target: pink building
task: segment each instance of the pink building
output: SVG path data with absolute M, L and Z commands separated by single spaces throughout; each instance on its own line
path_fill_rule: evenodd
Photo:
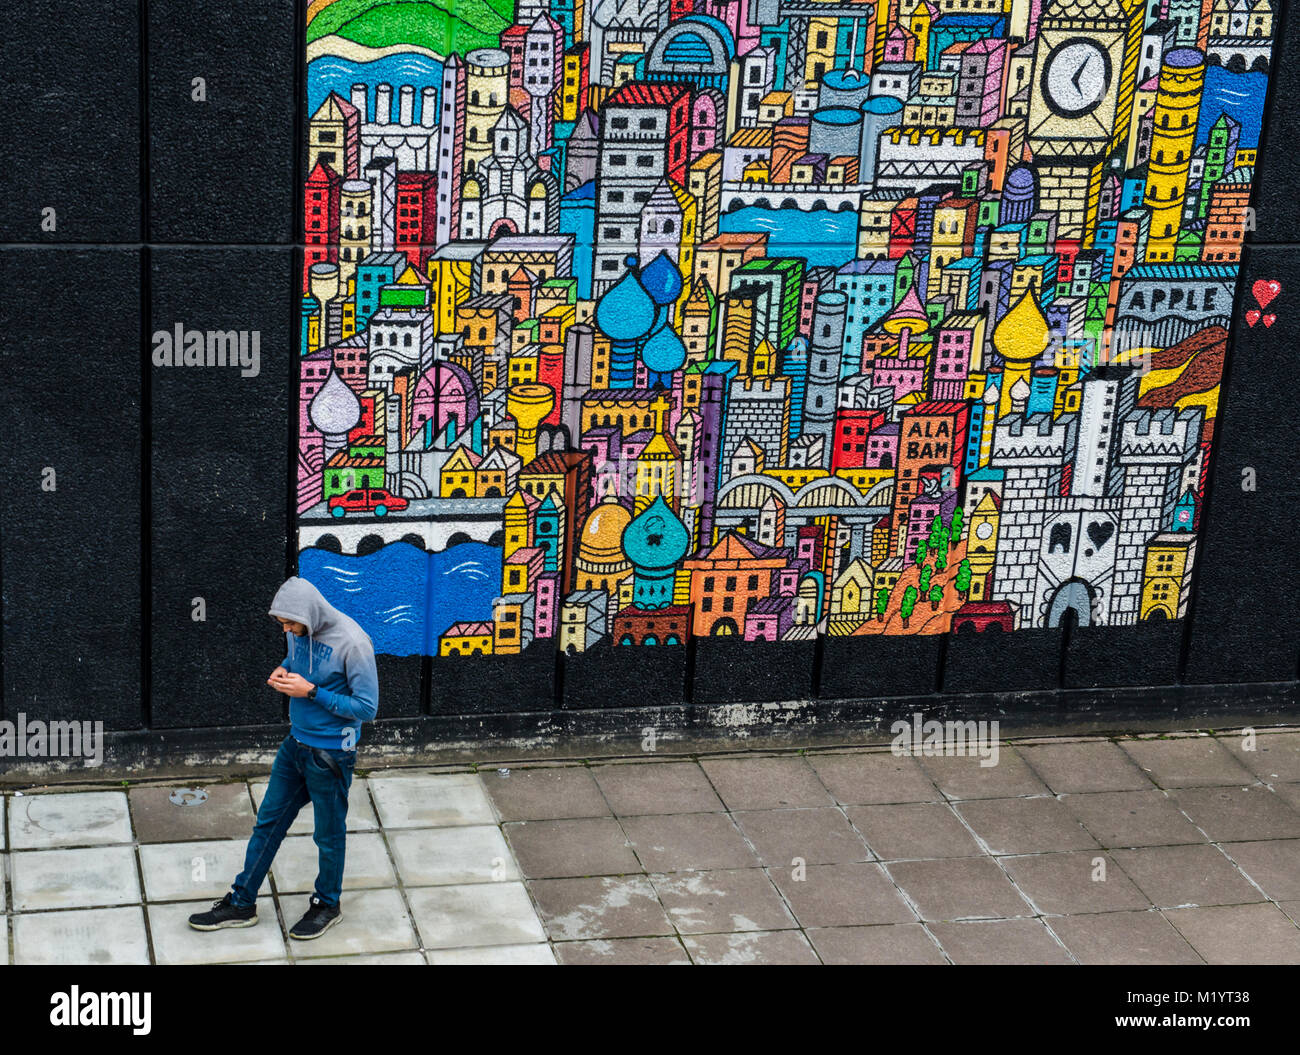
M 750 642 L 759 640 L 772 641 L 780 641 L 793 624 L 794 599 L 790 597 L 770 596 L 752 601 L 746 613 L 743 635 L 745 641 Z

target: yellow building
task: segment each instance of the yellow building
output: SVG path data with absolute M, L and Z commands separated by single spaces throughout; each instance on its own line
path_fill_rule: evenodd
M 463 159 L 464 173 L 471 173 L 493 153 L 492 130 L 508 102 L 509 88 L 509 59 L 506 52 L 495 48 L 480 48 L 466 54 L 466 109 L 464 117 L 465 135 Z
M 466 447 L 459 447 L 444 465 L 440 473 L 439 498 L 462 498 L 475 497 L 478 489 L 477 482 L 477 470 L 481 457 Z
M 679 510 L 680 500 L 676 486 L 678 465 L 681 460 L 681 453 L 674 440 L 665 433 L 666 412 L 672 404 L 661 394 L 651 405 L 654 415 L 654 435 L 643 449 L 636 462 L 634 512 L 636 516 L 653 504 L 656 496 L 662 495 L 675 514 Z
M 829 611 L 829 621 L 865 622 L 874 617 L 875 571 L 864 558 L 857 558 L 850 562 L 833 583 Z
M 1190 48 L 1178 48 L 1167 53 L 1162 63 L 1154 112 L 1154 128 L 1144 202 L 1151 211 L 1150 228 L 1144 260 L 1149 263 L 1173 261 L 1185 203 L 1188 175 L 1193 152 L 1205 75 L 1205 58 L 1200 52 Z
M 971 589 L 967 600 L 976 601 L 985 600 L 985 586 L 987 579 L 995 564 L 1000 520 L 1000 502 L 996 494 L 989 492 L 984 494 L 969 517 L 966 554 L 972 572 Z
M 518 489 L 506 503 L 503 514 L 503 559 L 508 559 L 517 550 L 531 546 L 533 541 L 532 529 L 535 510 L 540 504 L 540 500 Z
M 1181 618 L 1185 615 L 1195 554 L 1196 540 L 1193 534 L 1181 532 L 1166 532 L 1155 536 L 1148 542 L 1144 566 L 1139 620 L 1169 620 Z
M 485 621 L 478 622 L 458 622 L 448 629 L 439 639 L 439 657 L 455 656 L 493 655 L 494 636 L 492 623 Z

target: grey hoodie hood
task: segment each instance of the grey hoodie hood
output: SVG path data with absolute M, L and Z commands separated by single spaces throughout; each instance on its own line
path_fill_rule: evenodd
M 286 580 L 277 591 L 269 609 L 269 614 L 274 617 L 301 623 L 307 627 L 309 657 L 313 654 L 312 642 L 317 641 L 330 647 L 336 656 L 344 656 L 349 646 L 362 643 L 373 653 L 373 648 L 370 638 L 355 620 L 331 606 L 312 583 L 295 575 Z

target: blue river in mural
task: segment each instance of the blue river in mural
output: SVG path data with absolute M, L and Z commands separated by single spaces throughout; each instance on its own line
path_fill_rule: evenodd
M 397 655 L 437 654 L 438 637 L 457 621 L 491 620 L 493 599 L 501 593 L 502 548 L 475 542 L 463 543 L 433 554 L 400 541 L 365 556 L 342 555 L 318 548 L 308 548 L 299 554 L 299 575 L 316 585 L 329 603 L 356 619 L 371 637 L 377 653 Z
M 416 88 L 412 119 L 418 124 L 422 117 L 422 90 L 426 85 L 441 89 L 442 65 L 441 61 L 416 53 L 405 53 L 361 63 L 335 56 L 322 56 L 309 63 L 307 80 L 309 113 L 314 113 L 332 90 L 350 101 L 352 84 L 366 84 L 369 88 L 369 110 L 365 120 L 374 120 L 375 86 L 382 83 L 393 86 L 393 102 L 396 109 L 399 87 L 408 83 Z

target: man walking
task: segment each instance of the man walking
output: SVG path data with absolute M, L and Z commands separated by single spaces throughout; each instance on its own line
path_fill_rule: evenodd
M 269 611 L 286 632 L 287 656 L 266 681 L 273 688 L 290 696 L 290 732 L 279 748 L 245 855 L 244 868 L 228 893 L 208 911 L 189 916 L 190 927 L 203 931 L 257 924 L 256 897 L 279 846 L 302 806 L 312 802 L 320 868 L 306 914 L 290 929 L 290 937 L 301 940 L 317 938 L 341 918 L 340 901 L 344 868 L 347 806 L 362 722 L 373 720 L 377 712 L 378 686 L 375 656 L 370 638 L 353 619 L 329 605 L 314 585 L 300 577 L 291 577 L 278 589 Z

